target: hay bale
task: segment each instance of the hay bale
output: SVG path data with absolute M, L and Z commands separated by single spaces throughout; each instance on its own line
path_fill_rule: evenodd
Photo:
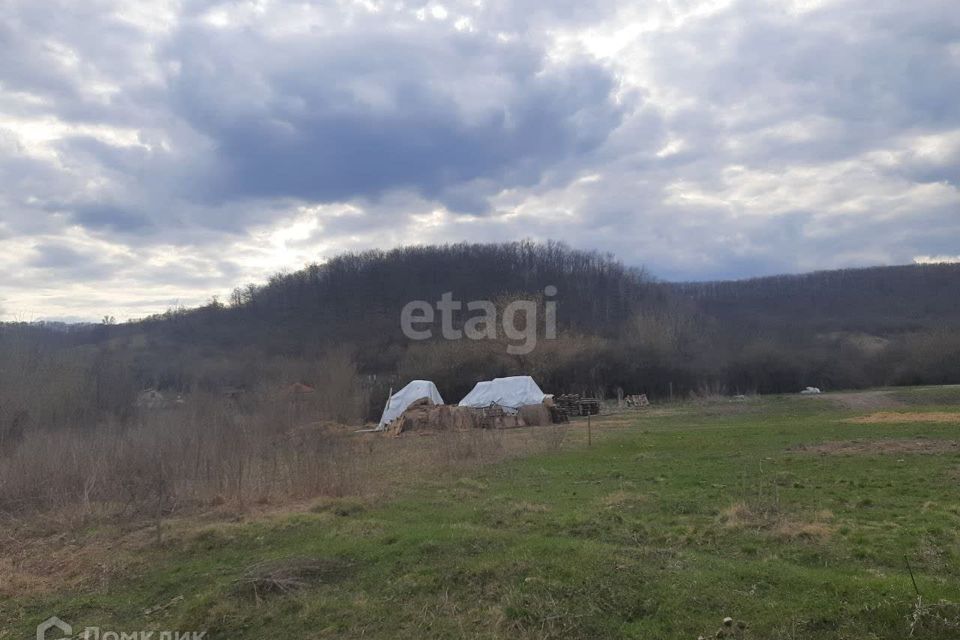
M 519 408 L 519 416 L 526 425 L 531 426 L 546 426 L 552 424 L 553 422 L 549 408 L 543 404 L 536 405 L 528 405 Z
M 492 407 L 485 410 L 453 405 L 433 405 L 426 402 L 412 405 L 386 427 L 386 432 L 397 437 L 404 432 L 421 430 L 438 431 L 461 431 L 484 428 L 499 429 L 514 428 L 526 426 L 546 426 L 554 423 L 549 409 L 545 404 L 522 406 L 517 414 L 508 414 L 498 407 Z
M 451 418 L 454 430 L 465 430 L 480 428 L 480 413 L 474 409 L 466 407 L 451 406 Z
M 438 405 L 419 403 L 410 407 L 396 419 L 386 426 L 387 433 L 396 436 L 408 431 L 426 430 L 435 431 L 462 430 L 474 428 L 478 425 L 477 419 L 469 409 L 452 405 Z
M 495 416 L 488 419 L 489 428 L 496 429 L 502 429 L 515 428 L 527 426 L 522 417 L 518 414 L 513 415 L 507 414 Z

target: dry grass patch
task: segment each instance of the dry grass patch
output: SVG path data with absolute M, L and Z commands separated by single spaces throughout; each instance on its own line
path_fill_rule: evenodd
M 649 499 L 645 495 L 624 490 L 620 490 L 607 495 L 600 499 L 601 504 L 606 508 L 610 509 L 619 508 L 628 508 L 644 504 Z
M 550 427 L 532 427 L 495 432 L 478 430 L 460 433 L 442 433 L 430 438 L 388 438 L 377 436 L 331 435 L 324 429 L 300 429 L 294 439 L 282 438 L 284 450 L 295 456 L 294 464 L 273 469 L 273 458 L 243 465 L 243 481 L 222 492 L 216 482 L 209 486 L 204 482 L 170 485 L 171 493 L 182 491 L 189 496 L 201 494 L 202 500 L 170 500 L 162 517 L 162 543 L 215 548 L 229 544 L 232 526 L 238 522 L 288 517 L 292 513 L 311 513 L 346 521 L 427 476 L 446 477 L 455 491 L 467 498 L 482 494 L 488 486 L 472 478 L 459 475 L 479 466 L 552 449 L 542 433 Z M 97 587 L 138 571 L 143 563 L 143 550 L 156 548 L 156 518 L 150 510 L 120 501 L 76 501 L 67 499 L 25 512 L 0 513 L 0 598 L 47 594 L 65 588 Z M 281 477 L 298 478 L 289 484 L 261 480 Z M 300 450 L 305 440 L 315 444 L 306 451 Z M 265 494 L 271 500 L 257 500 Z M 90 456 L 98 452 L 91 446 Z
M 250 596 L 259 603 L 265 596 L 286 594 L 314 585 L 333 584 L 348 578 L 353 572 L 354 563 L 344 558 L 290 558 L 259 563 L 250 567 L 243 576 L 235 584 L 236 592 L 240 595 Z
M 792 452 L 809 453 L 824 455 L 898 455 L 913 454 L 930 455 L 956 453 L 960 453 L 960 442 L 949 440 L 923 439 L 887 439 L 885 440 L 858 440 L 826 442 L 814 445 L 798 445 L 788 450 Z
M 138 552 L 148 545 L 147 540 L 152 539 L 152 533 L 141 530 L 126 532 L 112 532 L 107 536 L 96 535 L 87 537 L 75 536 L 69 533 L 45 536 L 35 536 L 21 529 L 23 537 L 16 539 L 6 533 L 0 549 L 0 598 L 31 596 L 41 596 L 68 587 L 88 586 L 101 587 L 145 564 L 145 560 Z
M 552 509 L 546 504 L 525 501 L 519 501 L 511 504 L 510 509 L 511 514 L 517 516 L 529 514 L 539 514 L 548 512 Z
M 832 534 L 832 528 L 829 524 L 822 522 L 785 521 L 775 527 L 774 534 L 778 539 L 789 541 L 808 541 L 819 542 L 828 540 Z
M 733 504 L 720 512 L 719 517 L 721 523 L 726 527 L 732 529 L 759 528 L 766 528 L 770 526 L 776 517 L 772 510 L 763 510 L 752 507 L 745 502 L 741 501 Z
M 831 393 L 827 395 L 812 395 L 803 397 L 815 400 L 827 400 L 843 409 L 859 411 L 873 411 L 901 407 L 905 404 L 891 392 L 883 390 L 874 390 L 872 391 L 864 391 Z
M 896 424 L 919 423 L 935 423 L 960 424 L 960 413 L 942 412 L 879 412 L 871 414 L 848 419 L 843 422 L 858 424 Z
M 802 519 L 784 514 L 774 507 L 763 508 L 750 505 L 744 502 L 737 502 L 720 512 L 719 518 L 724 527 L 730 529 L 763 531 L 782 541 L 810 541 L 815 542 L 826 541 L 831 537 L 833 529 L 830 523 L 834 515 L 828 510 L 817 511 L 812 520 Z

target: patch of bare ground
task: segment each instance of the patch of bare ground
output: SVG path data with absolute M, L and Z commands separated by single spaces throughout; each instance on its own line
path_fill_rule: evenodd
M 843 422 L 862 424 L 892 424 L 915 423 L 955 423 L 960 424 L 960 413 L 940 412 L 879 412 L 871 414 L 848 419 Z
M 905 406 L 904 402 L 897 398 L 892 392 L 883 390 L 832 393 L 825 395 L 811 395 L 802 397 L 818 400 L 825 400 L 833 403 L 846 410 L 863 411 L 875 411 L 883 409 L 892 409 Z
M 890 455 L 913 454 L 932 455 L 939 454 L 960 453 L 960 442 L 949 440 L 925 439 L 880 439 L 878 440 L 863 440 L 833 441 L 810 445 L 798 445 L 787 449 L 792 452 L 807 453 L 825 455 Z

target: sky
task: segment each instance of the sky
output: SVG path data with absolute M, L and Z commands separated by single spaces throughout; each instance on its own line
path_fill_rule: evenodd
M 0 0 L 0 274 L 0 320 L 134 318 L 227 297 L 232 288 L 350 251 L 414 244 L 556 239 L 576 248 L 601 250 L 668 280 L 720 279 L 858 266 L 960 260 L 960 15 L 955 0 L 725 0 L 695 1 L 481 0 L 430 2 L 329 0 L 315 3 L 266 0 L 229 2 Z

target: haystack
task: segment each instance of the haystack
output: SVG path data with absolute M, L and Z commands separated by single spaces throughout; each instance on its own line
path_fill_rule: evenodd
M 385 425 L 384 431 L 395 436 L 412 431 L 440 431 L 463 430 L 481 427 L 477 414 L 468 409 L 449 405 L 434 405 L 428 399 L 424 398 L 414 402 L 399 416 Z
M 378 425 L 378 430 L 385 430 L 388 424 L 398 419 L 408 408 L 421 405 L 425 400 L 427 404 L 436 405 L 444 405 L 443 400 L 433 381 L 415 380 L 409 383 L 402 389 L 389 397 L 387 403 Z
M 528 405 L 520 407 L 518 411 L 518 415 L 525 425 L 530 426 L 546 426 L 553 423 L 552 415 L 549 408 L 544 404 L 539 404 L 535 405 Z

